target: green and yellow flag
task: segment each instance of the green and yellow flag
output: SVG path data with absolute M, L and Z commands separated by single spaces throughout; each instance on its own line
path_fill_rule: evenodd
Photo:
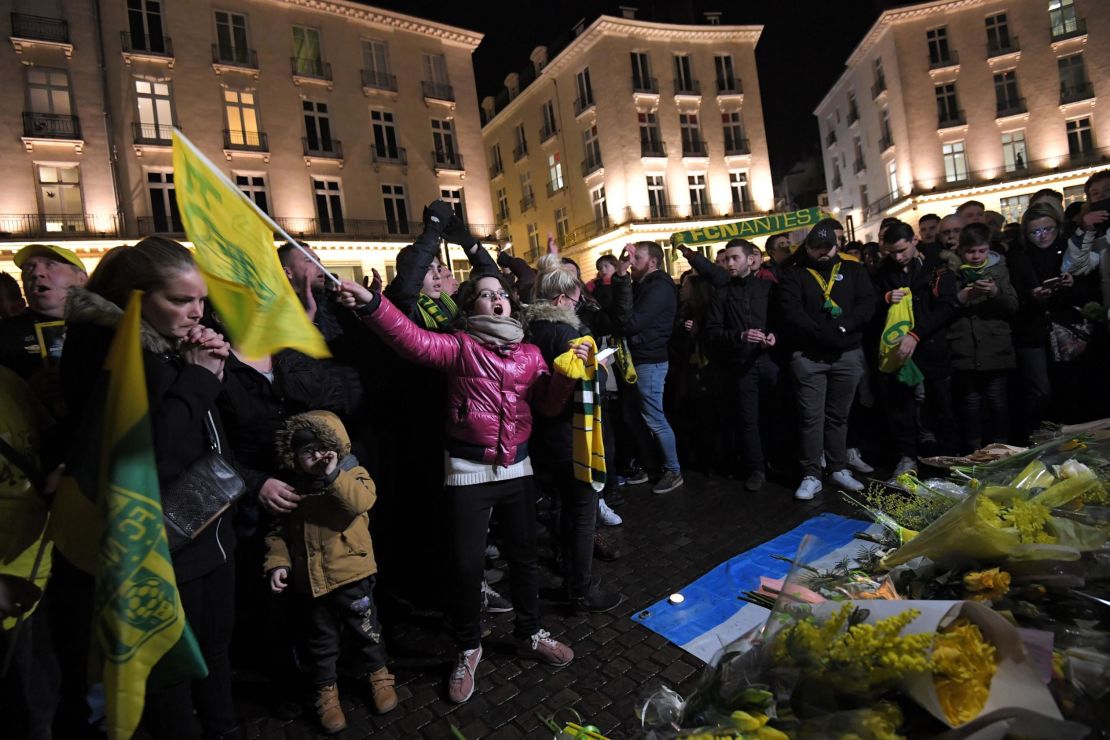
M 78 565 L 87 568 L 88 532 L 98 541 L 93 569 L 96 583 L 92 619 L 94 660 L 106 690 L 108 738 L 130 738 L 141 720 L 148 683 L 153 686 L 206 675 L 206 666 L 183 612 L 165 532 L 151 430 L 142 353 L 140 345 L 141 293 L 134 291 L 117 329 L 95 394 L 89 403 L 88 421 L 99 422 L 98 434 L 82 438 L 102 440 L 97 451 L 76 461 L 78 470 L 63 482 L 53 505 L 49 529 L 59 548 Z
M 173 134 L 173 159 L 176 197 L 183 225 L 190 241 L 195 245 L 197 262 L 206 280 L 212 302 L 238 351 L 250 358 L 264 357 L 284 348 L 292 348 L 312 357 L 328 357 L 329 353 L 323 337 L 310 320 L 283 271 L 274 246 L 274 228 L 247 197 L 214 167 L 208 159 L 176 128 Z
M 736 238 L 750 239 L 756 237 L 762 237 L 814 226 L 825 214 L 817 207 L 786 213 L 775 213 L 731 223 L 709 226 L 676 232 L 671 235 L 672 246 L 677 246 L 681 244 L 694 245 L 721 242 Z

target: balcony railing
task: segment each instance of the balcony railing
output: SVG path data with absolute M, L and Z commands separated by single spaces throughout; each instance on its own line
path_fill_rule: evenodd
M 497 215 L 499 223 L 504 223 L 510 220 L 511 215 L 506 204 L 506 206 L 499 208 Z
M 872 99 L 878 98 L 881 94 L 887 90 L 885 77 L 881 77 L 875 81 L 871 88 Z
M 521 199 L 519 205 L 522 213 L 526 211 L 531 208 L 535 208 L 535 200 L 534 195 L 527 195 Z
M 254 151 L 265 152 L 269 151 L 267 134 L 263 132 L 234 130 L 223 129 L 224 149 L 229 150 Z
M 326 62 L 319 58 L 313 58 L 297 57 L 290 57 L 291 63 L 292 76 L 332 81 L 332 72 L 330 63 Z
M 1026 102 L 1024 97 L 1019 97 L 1003 100 L 996 100 L 996 117 L 1000 118 L 1027 112 Z
M 397 80 L 396 75 L 379 72 L 375 70 L 361 69 L 362 83 L 364 87 L 379 89 L 389 91 L 397 91 Z
M 743 93 L 742 83 L 740 79 L 725 79 L 719 78 L 716 80 L 717 92 L 718 95 L 735 95 Z
M 166 218 L 158 219 L 151 217 L 139 217 L 137 220 L 138 232 L 139 236 L 148 236 L 154 234 L 161 234 L 173 237 L 184 238 L 186 235 L 183 228 L 180 223 L 175 224 L 166 222 Z
M 553 125 L 546 125 L 546 124 L 539 129 L 539 141 L 543 143 L 557 134 L 557 128 Z
M 667 157 L 665 144 L 661 141 L 655 140 L 647 140 L 641 139 L 641 157 Z
M 48 17 L 12 12 L 11 16 L 12 34 L 13 38 L 44 41 L 65 44 L 69 44 L 68 24 L 65 20 Z
M 837 143 L 837 136 L 835 130 L 831 130 L 826 134 L 825 142 L 827 147 L 832 146 Z
M 632 83 L 632 88 L 634 92 L 658 94 L 659 91 L 657 79 L 652 77 L 641 79 L 633 74 Z
M 78 117 L 70 115 L 30 112 L 23 112 L 24 136 L 31 138 L 44 138 L 66 140 L 78 140 L 82 138 L 80 124 Z
M 880 152 L 884 152 L 888 149 L 894 146 L 894 141 L 891 135 L 881 136 L 879 142 L 879 148 Z
M 695 139 L 693 140 L 684 140 L 682 143 L 682 155 L 685 157 L 703 157 L 707 156 L 707 149 L 705 140 Z
M 1003 39 L 988 43 L 987 48 L 987 57 L 990 58 L 1016 52 L 1020 50 L 1019 40 L 1017 36 L 1010 36 L 1006 39 Z
M 546 190 L 548 198 L 552 197 L 566 189 L 566 184 L 565 180 L 561 182 L 556 182 L 548 181 L 546 185 Z
M 1051 25 L 1051 40 L 1054 42 L 1074 37 L 1085 35 L 1087 32 L 1087 26 L 1084 18 L 1074 16 L 1072 17 L 1063 19 L 1060 23 Z
M 522 143 L 513 148 L 513 159 L 514 163 L 517 162 L 528 154 L 527 143 Z
M 676 78 L 674 81 L 674 95 L 701 95 L 700 85 L 700 81 L 696 80 L 687 80 Z
M 839 190 L 842 186 L 842 180 L 839 176 L 835 176 L 832 180 L 831 184 L 833 190 Z
M 401 147 L 379 147 L 376 145 L 371 145 L 371 158 L 374 163 L 407 165 L 407 153 L 405 148 Z
M 447 84 L 428 81 L 424 80 L 422 83 L 423 96 L 428 99 L 455 102 L 455 97 L 452 86 Z
M 858 174 L 866 169 L 865 161 L 861 158 L 855 160 L 853 164 L 853 173 Z
M 959 56 L 957 52 L 953 50 L 948 50 L 945 54 L 934 59 L 931 55 L 929 61 L 929 69 L 932 70 L 959 65 Z
M 726 135 L 724 140 L 725 156 L 736 155 L 745 155 L 751 153 L 750 144 L 748 138 L 738 137 L 734 137 Z
M 248 48 L 228 48 L 222 47 L 218 44 L 212 44 L 212 58 L 213 64 L 252 69 L 258 69 L 258 58 L 255 50 Z
M 947 111 L 942 113 L 938 113 L 938 128 L 948 128 L 967 124 L 966 115 L 962 109 L 957 111 Z
M 133 140 L 135 144 L 144 145 L 155 145 L 168 146 L 172 144 L 172 138 L 173 126 L 169 124 L 149 124 L 138 122 L 132 122 Z
M 172 40 L 169 36 L 134 35 L 128 32 L 121 32 L 121 47 L 123 52 L 130 54 L 139 54 L 151 56 L 170 57 L 174 56 Z
M 602 161 L 600 156 L 589 156 L 582 161 L 581 170 L 582 168 L 582 176 L 585 177 L 599 170 L 603 167 Z
M 52 239 L 72 238 L 94 236 L 120 236 L 120 231 L 117 217 L 113 214 L 107 215 L 80 213 L 82 214 L 0 214 L 0 238 L 27 238 L 48 237 Z
M 334 139 L 327 139 L 319 138 L 315 141 L 311 141 L 306 137 L 302 137 L 303 154 L 307 157 L 325 158 L 332 159 L 343 159 L 343 154 L 341 141 Z
M 490 179 L 496 178 L 504 173 L 503 164 L 499 162 L 496 162 L 490 166 L 489 171 L 489 175 Z
M 464 171 L 462 157 L 458 152 L 452 151 L 447 151 L 438 149 L 431 152 L 436 169 Z
M 580 115 L 587 110 L 594 107 L 595 103 L 591 96 L 589 100 L 584 100 L 581 98 L 576 98 L 574 104 L 574 112 L 575 116 Z
M 1093 87 L 1090 81 L 1073 85 L 1061 85 L 1060 92 L 1060 104 L 1065 104 L 1087 99 L 1094 98 Z
M 848 111 L 847 116 L 847 124 L 850 126 L 855 123 L 859 121 L 860 115 L 857 107 L 851 106 Z

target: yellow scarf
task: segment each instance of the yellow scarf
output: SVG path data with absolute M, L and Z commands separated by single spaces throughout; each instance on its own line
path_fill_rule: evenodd
M 837 318 L 842 314 L 842 310 L 839 306 L 831 297 L 831 292 L 839 273 L 839 269 L 842 263 L 838 261 L 833 267 L 828 280 L 826 281 L 819 272 L 811 268 L 806 269 L 814 278 L 817 282 L 823 293 L 824 301 L 822 306 L 833 318 Z
M 570 350 L 555 358 L 555 368 L 559 373 L 578 381 L 573 399 L 572 438 L 573 469 L 575 479 L 591 485 L 595 491 L 602 491 L 606 483 L 606 469 L 602 422 L 601 391 L 598 375 L 597 348 L 593 337 L 585 336 L 570 341 L 573 347 L 585 342 L 592 347 L 591 359 L 588 365 Z

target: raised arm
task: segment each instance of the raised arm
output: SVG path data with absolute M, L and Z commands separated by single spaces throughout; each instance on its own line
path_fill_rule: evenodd
M 412 363 L 441 370 L 447 370 L 454 366 L 460 354 L 460 341 L 454 334 L 431 332 L 420 327 L 407 317 L 385 297 L 350 281 L 343 280 L 340 301 L 344 305 L 355 310 L 365 325 L 369 327 L 404 359 Z

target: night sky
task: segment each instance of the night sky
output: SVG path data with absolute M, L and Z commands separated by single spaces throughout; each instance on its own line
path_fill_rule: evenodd
M 505 76 L 528 65 L 531 49 L 566 37 L 574 24 L 583 17 L 588 25 L 602 13 L 619 16 L 619 4 L 639 7 L 638 19 L 704 22 L 702 11 L 722 11 L 722 24 L 760 24 L 765 27 L 756 51 L 773 174 L 776 182 L 793 163 L 810 151 L 818 151 L 818 126 L 812 111 L 844 69 L 845 60 L 884 8 L 907 3 L 882 0 L 843 0 L 834 4 L 824 0 L 768 0 L 760 3 L 749 0 L 671 0 L 667 2 L 625 0 L 621 3 L 569 1 L 501 0 L 446 3 L 441 0 L 386 0 L 367 4 L 457 26 L 484 33 L 484 40 L 473 56 L 479 99 L 499 93 Z

